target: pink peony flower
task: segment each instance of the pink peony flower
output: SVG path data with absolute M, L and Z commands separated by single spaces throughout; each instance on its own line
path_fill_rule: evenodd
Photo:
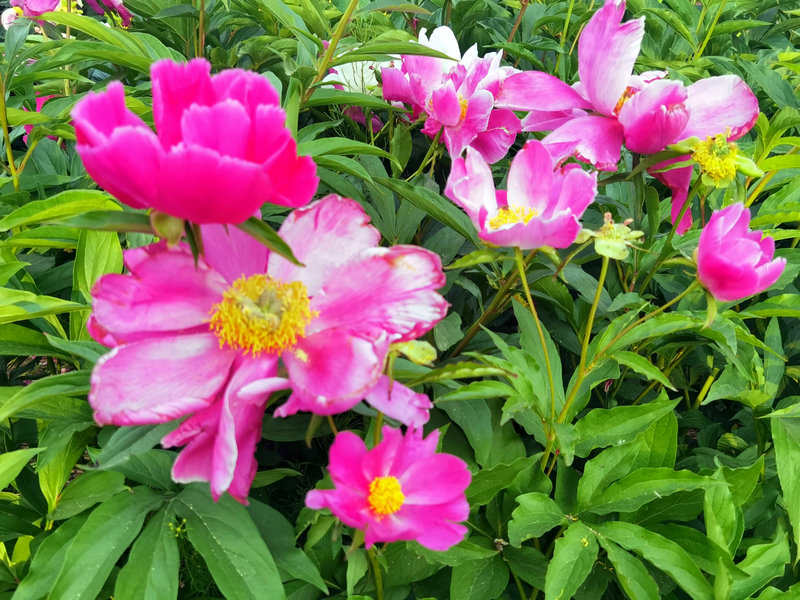
M 52 94 L 43 96 L 39 95 L 35 97 L 36 112 L 40 112 L 44 105 L 48 100 L 57 96 Z M 34 126 L 29 124 L 24 126 L 25 133 L 23 136 L 23 141 L 27 144 L 29 134 L 30 134 Z M 57 137 L 53 136 L 47 136 L 51 139 L 57 139 Z M 23 107 L 23 111 L 27 111 L 27 108 Z
M 23 17 L 36 17 L 48 12 L 55 11 L 59 6 L 61 0 L 11 0 L 10 5 L 12 7 L 21 9 Z
M 99 185 L 123 202 L 135 208 L 149 208 L 197 223 L 237 224 L 247 220 L 265 201 L 286 206 L 302 206 L 310 200 L 317 188 L 316 168 L 311 157 L 297 157 L 296 143 L 284 124 L 285 114 L 279 105 L 279 96 L 267 79 L 252 72 L 232 68 L 210 77 L 210 64 L 202 58 L 182 64 L 164 60 L 156 62 L 151 69 L 153 85 L 153 113 L 158 136 L 126 107 L 122 83 L 112 82 L 104 92 L 92 93 L 77 103 L 72 113 L 78 142 L 77 148 L 88 172 Z
M 697 276 L 701 284 L 710 291 L 715 298 L 722 301 L 737 301 L 765 290 L 774 284 L 783 272 L 786 262 L 785 258 L 773 259 L 775 247 L 774 239 L 768 236 L 762 238 L 762 232 L 749 230 L 750 212 L 742 203 L 737 203 L 713 214 L 700 235 L 697 252 Z
M 417 427 L 427 421 L 431 401 L 396 382 L 391 386 L 382 374 L 390 343 L 411 340 L 427 331 L 446 314 L 447 302 L 434 290 L 445 283 L 439 259 L 433 252 L 410 246 L 378 247 L 379 233 L 368 224 L 368 218 L 356 201 L 331 196 L 290 214 L 279 231 L 306 267 L 291 264 L 239 230 L 218 225 L 203 226 L 205 253 L 196 266 L 190 249 L 184 243 L 171 248 L 164 242 L 125 252 L 127 275 L 104 275 L 93 288 L 93 312 L 88 325 L 93 338 L 113 349 L 98 361 L 93 372 L 89 400 L 98 424 L 131 425 L 165 422 L 192 415 L 162 441 L 165 446 L 185 445 L 172 470 L 176 482 L 207 480 L 216 499 L 225 491 L 243 502 L 257 468 L 253 457 L 268 394 L 292 386 L 293 394 L 276 414 L 288 415 L 303 409 L 329 415 L 349 409 L 364 398 L 388 416 Z M 289 378 L 276 377 L 279 359 Z
M 432 550 L 443 551 L 460 542 L 468 529 L 459 523 L 469 516 L 469 506 L 464 493 L 472 478 L 464 461 L 453 455 L 435 453 L 440 432 L 434 431 L 424 439 L 420 430 L 407 432 L 405 436 L 397 429 L 383 427 L 383 441 L 368 451 L 363 441 L 352 432 L 339 433 L 331 447 L 329 469 L 335 489 L 309 491 L 305 504 L 313 509 L 329 508 L 345 525 L 365 531 L 365 542 L 367 549 L 377 542 L 413 540 Z
M 487 161 L 494 162 L 504 157 L 522 127 L 512 110 L 494 110 L 494 98 L 502 80 L 516 70 L 509 67 L 500 67 L 501 53 L 491 53 L 479 59 L 476 46 L 471 47 L 462 57 L 453 32 L 447 27 L 438 27 L 427 39 L 424 28 L 419 37 L 420 43 L 453 57 L 454 61 L 422 56 L 403 56 L 401 69 L 386 68 L 381 71 L 384 99 L 411 104 L 414 119 L 424 112 L 427 118 L 422 132 L 433 138 L 440 130 L 445 145 L 452 157 L 460 157 L 466 147 L 472 147 L 479 151 Z
M 129 27 L 130 25 L 132 15 L 124 5 L 122 0 L 99 0 L 86 0 L 86 1 L 98 15 L 111 12 L 116 12 L 120 18 L 122 27 Z
M 447 196 L 466 211 L 478 230 L 480 238 L 493 245 L 531 249 L 543 247 L 564 248 L 573 243 L 581 228 L 578 220 L 595 196 L 597 188 L 597 174 L 584 172 L 579 165 L 569 165 L 554 171 L 553 159 L 545 146 L 540 141 L 530 140 L 512 160 L 508 175 L 508 191 L 495 190 L 490 168 L 476 151 L 468 149 L 466 159 L 458 158 L 454 160 L 445 191 Z

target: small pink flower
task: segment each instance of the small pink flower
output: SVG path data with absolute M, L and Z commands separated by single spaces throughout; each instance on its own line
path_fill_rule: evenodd
M 93 372 L 89 400 L 98 424 L 131 425 L 165 422 L 192 415 L 162 441 L 165 446 L 186 445 L 172 469 L 175 481 L 209 481 L 215 499 L 226 491 L 243 502 L 255 473 L 254 453 L 268 396 L 272 391 L 292 387 L 292 395 L 275 415 L 290 415 L 302 409 L 325 415 L 346 411 L 363 399 L 383 413 L 408 425 L 419 426 L 428 421 L 429 399 L 382 375 L 391 343 L 411 340 L 429 331 L 446 313 L 447 303 L 435 290 L 446 283 L 437 254 L 413 246 L 377 247 L 380 235 L 356 201 L 331 196 L 290 214 L 279 231 L 306 267 L 300 267 L 275 254 L 240 230 L 219 225 L 202 226 L 205 255 L 197 264 L 185 243 L 170 248 L 164 242 L 125 252 L 128 275 L 104 275 L 93 288 L 93 312 L 88 325 L 92 337 L 113 349 L 98 361 Z M 277 377 L 278 360 L 282 361 L 289 378 Z
M 22 11 L 22 16 L 29 17 L 34 17 L 39 16 L 47 12 L 55 11 L 59 6 L 61 0 L 12 0 L 9 4 L 13 7 L 20 8 Z
M 761 230 L 749 230 L 750 212 L 742 203 L 737 203 L 713 214 L 700 235 L 697 253 L 697 276 L 701 284 L 710 291 L 713 296 L 719 300 L 728 302 L 737 301 L 765 290 L 776 282 L 782 273 L 786 264 L 786 258 L 773 259 L 775 247 L 774 239 L 768 236 L 763 238 Z
M 99 0 L 86 0 L 86 1 L 98 15 L 111 12 L 116 12 L 120 18 L 122 27 L 129 27 L 130 25 L 132 15 L 124 5 L 122 0 Z
M 295 141 L 284 124 L 285 114 L 279 105 L 279 96 L 266 78 L 254 72 L 231 68 L 211 77 L 209 63 L 201 58 L 182 64 L 162 59 L 151 68 L 153 87 L 153 114 L 158 136 L 125 105 L 123 85 L 113 81 L 104 92 L 90 94 L 76 105 L 72 112 L 78 144 L 77 149 L 88 172 L 99 185 L 123 202 L 135 208 L 149 208 L 197 223 L 237 224 L 246 220 L 265 202 L 294 207 L 306 204 L 315 193 L 318 183 L 315 164 L 310 157 L 298 157 Z
M 2 25 L 5 30 L 8 30 L 16 19 L 21 15 L 21 9 L 16 8 L 12 7 L 4 10 L 0 16 L 0 20 L 2 21 Z
M 43 96 L 37 94 L 35 100 L 36 108 L 36 112 L 40 112 L 44 105 L 49 99 L 57 97 L 58 96 L 52 94 Z M 27 145 L 28 136 L 33 129 L 34 125 L 24 125 L 25 135 L 23 136 L 23 140 Z M 51 139 L 58 139 L 54 136 L 47 136 Z M 23 110 L 27 111 L 27 108 L 23 107 Z
M 440 432 L 434 431 L 424 439 L 420 430 L 407 432 L 404 436 L 398 429 L 383 427 L 383 441 L 368 451 L 363 441 L 352 432 L 339 433 L 331 447 L 329 469 L 335 489 L 309 491 L 305 504 L 313 509 L 329 508 L 345 525 L 365 531 L 365 543 L 367 548 L 378 542 L 386 542 L 415 540 L 429 549 L 443 551 L 457 544 L 464 538 L 467 528 L 458 523 L 467 519 L 470 508 L 464 494 L 472 478 L 464 461 L 453 455 L 435 453 Z
M 467 149 L 467 159 L 455 158 L 444 194 L 466 211 L 478 230 L 480 238 L 492 245 L 531 249 L 543 247 L 564 248 L 573 243 L 580 230 L 579 218 L 594 199 L 597 188 L 597 174 L 584 172 L 579 165 L 569 165 L 554 171 L 553 159 L 545 146 L 540 141 L 530 140 L 512 160 L 508 175 L 508 190 L 495 190 L 491 169 L 476 150 Z

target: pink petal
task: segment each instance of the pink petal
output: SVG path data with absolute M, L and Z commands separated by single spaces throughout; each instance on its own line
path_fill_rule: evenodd
M 671 222 L 675 223 L 687 199 L 693 167 L 689 165 L 658 172 L 671 164 L 688 161 L 690 156 L 682 156 L 656 164 L 647 171 L 672 190 Z M 685 213 L 676 230 L 677 235 L 683 235 L 691 226 L 693 221 L 690 207 Z
M 415 392 L 409 388 L 397 382 L 393 382 L 390 378 L 384 375 L 380 378 L 375 386 L 366 393 L 365 400 L 374 408 L 385 415 L 410 427 L 422 427 L 429 419 L 429 412 L 433 405 L 426 395 Z
M 302 281 L 312 297 L 319 290 L 332 270 L 349 261 L 364 249 L 377 246 L 381 234 L 369 224 L 369 218 L 359 204 L 353 200 L 334 195 L 330 195 L 316 202 L 289 214 L 279 229 L 280 236 L 292 249 L 298 260 L 307 266 L 300 267 L 273 253 L 269 256 L 268 271 L 271 276 L 282 281 Z
M 730 129 L 729 140 L 736 140 L 751 129 L 759 114 L 758 101 L 746 83 L 734 74 L 703 79 L 689 86 L 686 104 L 690 117 L 685 129 L 680 135 L 681 140 L 695 135 L 701 139 L 723 133 Z
M 431 101 L 428 114 L 447 127 L 452 127 L 458 124 L 461 119 L 461 104 L 452 83 L 434 89 L 431 95 Z
M 406 503 L 410 505 L 438 505 L 463 496 L 472 479 L 466 463 L 456 456 L 447 454 L 433 454 L 424 461 L 417 461 L 399 477 Z M 464 515 L 459 521 L 467 517 Z
M 579 222 L 571 211 L 565 210 L 546 220 L 536 217 L 532 218 L 528 223 L 519 223 L 496 230 L 482 230 L 479 235 L 482 239 L 496 246 L 511 247 L 518 247 L 523 250 L 529 250 L 549 246 L 553 248 L 565 248 L 573 243 L 581 228 Z
M 209 106 L 193 105 L 183 112 L 181 119 L 182 142 L 187 145 L 195 145 L 212 150 L 221 155 L 245 160 L 249 160 L 247 143 L 251 126 L 251 120 L 244 106 L 235 100 L 228 100 Z
M 387 339 L 366 339 L 344 329 L 329 329 L 309 336 L 299 341 L 296 350 L 284 352 L 281 357 L 287 369 L 294 392 L 288 401 L 275 412 L 275 416 L 288 416 L 302 409 L 321 415 L 337 414 L 354 406 L 376 382 L 380 376 L 388 348 Z
M 479 133 L 485 131 L 488 125 L 490 114 L 492 110 L 493 100 L 491 93 L 485 90 L 479 90 L 469 98 L 464 120 L 454 127 L 445 126 L 443 137 L 447 149 L 451 156 L 459 157 Z
M 242 277 L 248 277 L 255 274 L 265 274 L 269 252 L 264 245 L 248 234 L 235 227 L 209 224 L 201 226 L 201 232 L 205 258 L 210 267 L 220 274 L 229 284 Z
M 153 203 L 153 207 L 162 212 L 200 224 L 214 223 L 237 224 L 246 220 L 259 208 L 272 189 L 272 181 L 257 164 L 221 155 L 213 150 L 196 146 L 177 145 L 164 157 L 159 184 L 158 200 Z
M 481 211 L 493 213 L 497 212 L 497 203 L 494 184 L 491 169 L 479 153 L 475 150 L 468 148 L 466 158 L 454 158 L 444 192 L 447 197 L 465 210 L 477 228 L 480 228 L 480 218 Z
M 409 82 L 407 76 L 398 69 L 392 68 L 385 68 L 381 70 L 383 98 L 389 101 L 398 101 L 409 104 L 413 103 L 413 98 Z
M 580 80 L 587 96 L 596 110 L 608 116 L 612 115 L 615 108 L 629 83 L 634 64 L 638 55 L 644 32 L 644 17 L 621 23 L 625 8 L 625 1 L 607 0 L 603 7 L 592 16 L 580 36 L 578 44 L 578 64 Z
M 367 450 L 364 441 L 353 433 L 345 431 L 337 434 L 329 452 L 330 457 L 328 470 L 334 483 L 338 486 L 345 486 L 357 490 L 367 490 L 370 482 L 365 477 L 359 466 L 367 454 Z
M 506 108 L 518 111 L 568 111 L 575 108 L 591 109 L 592 105 L 571 87 L 556 77 L 539 71 L 524 71 L 507 77 L 500 85 L 498 93 L 495 98 L 494 107 L 499 108 Z
M 99 359 L 92 373 L 89 401 L 95 412 L 94 418 L 98 424 L 131 425 L 166 422 L 208 406 L 227 379 L 229 370 L 236 355 L 236 351 L 220 348 L 218 339 L 212 333 L 202 333 L 144 340 L 116 347 Z
M 76 103 L 71 113 L 76 132 L 78 144 L 90 146 L 104 142 L 117 128 L 127 126 L 151 131 L 144 122 L 125 106 L 123 85 L 117 81 L 111 81 L 104 92 L 90 92 L 82 99 Z M 37 110 L 40 108 L 37 101 Z
M 553 184 L 553 161 L 550 154 L 544 144 L 536 140 L 529 140 L 517 154 L 512 161 L 508 172 L 507 201 L 510 206 L 518 206 L 534 208 L 537 212 L 541 214 L 549 202 L 550 190 Z
M 208 106 L 216 102 L 216 94 L 211 81 L 210 72 L 211 65 L 205 59 L 197 58 L 185 63 L 177 63 L 169 59 L 165 59 L 155 62 L 151 67 L 153 106 L 153 116 L 159 139 L 166 151 L 182 141 L 181 125 L 183 112 L 193 105 Z
M 658 80 L 648 85 L 625 103 L 620 110 L 618 118 L 625 131 L 625 145 L 631 151 L 643 154 L 650 154 L 660 151 L 668 144 L 678 140 L 680 135 L 689 119 L 689 112 L 684 103 L 688 94 L 682 83 L 674 81 Z
M 414 539 L 423 546 L 436 551 L 445 551 L 462 541 L 465 537 L 468 531 L 467 527 L 453 521 L 463 521 L 467 519 L 469 514 L 469 506 L 466 499 L 462 498 L 443 505 L 409 506 L 405 509 L 409 520 L 413 520 L 417 526 L 417 534 Z
M 586 116 L 586 111 L 578 109 L 573 110 L 555 111 L 532 111 L 521 120 L 522 131 L 528 132 L 551 131 L 565 124 L 574 118 Z
M 496 109 L 491 111 L 486 131 L 478 133 L 474 140 L 470 143 L 470 147 L 478 151 L 488 163 L 493 163 L 503 159 L 516 139 L 517 134 L 521 131 L 521 124 L 519 118 L 510 109 Z
M 584 171 L 577 165 L 569 165 L 557 171 L 554 181 L 557 193 L 555 201 L 551 200 L 546 209 L 542 213 L 542 217 L 548 218 L 562 211 L 567 210 L 573 213 L 577 218 L 581 218 L 585 210 L 595 199 L 597 191 L 597 173 Z
M 390 248 L 376 248 L 365 251 L 357 258 L 333 271 L 319 292 L 312 297 L 310 308 L 320 314 L 310 325 L 308 333 L 334 327 L 348 328 L 368 335 L 381 335 L 386 331 L 391 342 L 408 341 L 424 334 L 446 315 L 448 304 L 436 290 L 446 284 L 438 254 L 415 246 L 398 245 Z
M 216 272 L 210 269 L 202 262 L 196 267 L 190 250 L 184 245 L 168 248 L 164 243 L 136 251 L 126 250 L 126 262 L 132 273 L 125 275 L 110 274 L 99 278 L 93 289 L 93 316 L 96 324 L 113 336 L 117 344 L 139 340 L 157 334 L 175 333 L 196 329 L 207 333 L 212 306 L 221 300 L 222 294 L 228 286 L 224 279 Z M 146 251 L 146 259 L 141 258 L 142 250 Z
M 623 128 L 616 119 L 597 116 L 586 116 L 572 119 L 552 132 L 542 140 L 554 158 L 558 160 L 574 155 L 579 159 L 589 163 L 601 170 L 615 170 L 619 161 L 623 137 Z
M 245 108 L 252 119 L 258 107 L 271 105 L 279 106 L 280 98 L 276 90 L 267 78 L 259 73 L 242 69 L 226 69 L 210 78 L 218 101 L 229 99 L 235 100 Z

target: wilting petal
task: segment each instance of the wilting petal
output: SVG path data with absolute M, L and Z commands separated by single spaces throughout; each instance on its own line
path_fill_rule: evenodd
M 619 161 L 623 137 L 623 128 L 616 119 L 597 116 L 587 116 L 573 119 L 556 129 L 542 140 L 547 147 L 554 159 L 558 160 L 566 158 L 574 154 L 578 158 L 595 166 L 600 170 L 615 170 Z
M 625 1 L 607 0 L 603 7 L 594 14 L 581 34 L 578 43 L 578 60 L 580 80 L 587 96 L 596 110 L 608 116 L 612 115 L 617 104 L 628 86 L 634 64 L 638 55 L 644 32 L 644 19 L 641 18 L 621 23 L 625 8 Z
M 268 271 L 271 276 L 282 281 L 301 281 L 312 296 L 318 291 L 331 271 L 350 260 L 364 249 L 377 246 L 381 234 L 369 224 L 369 217 L 355 200 L 330 195 L 304 208 L 298 209 L 289 214 L 279 229 L 280 236 L 292 249 L 298 260 L 307 266 L 300 267 L 274 253 L 270 254 Z
M 567 111 L 576 108 L 591 110 L 592 105 L 571 87 L 556 77 L 539 71 L 524 71 L 507 77 L 500 85 L 498 93 L 495 98 L 495 108 L 506 108 L 518 111 Z
M 734 74 L 715 77 L 705 78 L 689 86 L 686 104 L 690 117 L 685 129 L 680 135 L 680 140 L 693 136 L 703 138 L 723 133 L 730 129 L 729 140 L 736 140 L 751 129 L 759 114 L 758 101 L 748 85 L 740 78 Z
M 651 154 L 664 149 L 666 145 L 677 140 L 689 119 L 689 112 L 684 103 L 687 96 L 686 89 L 681 82 L 662 80 L 658 80 L 648 85 L 641 91 L 637 93 L 622 106 L 618 118 L 624 129 L 626 147 L 633 152 L 644 154 Z
M 416 393 L 409 388 L 397 382 L 394 382 L 386 376 L 382 376 L 374 387 L 367 392 L 365 398 L 366 402 L 381 413 L 410 427 L 422 427 L 429 419 L 429 412 L 433 405 L 428 397 L 424 394 Z
M 209 405 L 228 378 L 228 373 L 236 355 L 236 351 L 219 348 L 219 340 L 210 333 L 148 339 L 116 347 L 99 359 L 92 373 L 89 401 L 95 412 L 95 419 L 98 424 L 132 425 L 166 422 L 201 409 Z

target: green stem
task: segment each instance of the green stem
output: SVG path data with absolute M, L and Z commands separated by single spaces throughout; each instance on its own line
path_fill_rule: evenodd
M 520 599 L 520 600 L 524 600 L 526 597 L 522 583 L 518 576 L 511 569 L 511 573 L 516 585 Z
M 679 214 L 672 225 L 670 232 L 661 251 L 655 261 L 650 271 L 640 286 L 640 291 L 644 291 L 647 285 L 654 276 L 658 269 L 666 258 L 670 251 L 672 241 L 676 233 L 678 227 L 686 213 L 690 208 L 693 198 L 701 184 L 701 178 L 699 177 L 687 194 L 686 200 Z
M 6 105 L 6 97 L 5 84 L 4 80 L 0 77 L 0 124 L 3 130 L 3 136 L 9 168 L 12 178 L 15 192 L 20 192 L 19 175 L 14 160 L 13 152 L 11 145 Z
M 546 342 L 543 331 L 530 291 L 527 280 L 526 271 L 526 267 L 520 247 L 514 247 L 515 259 L 519 274 L 525 293 L 529 309 L 534 319 L 541 344 L 547 372 L 550 389 L 551 403 L 551 417 L 555 415 L 555 386 Z
M 560 48 L 563 50 L 568 32 L 569 25 L 571 20 L 571 16 L 573 11 L 575 0 L 570 0 L 567 13 L 565 19 L 564 25 L 561 36 L 560 43 Z M 554 71 L 557 72 L 562 52 L 556 56 L 556 61 Z
M 204 56 L 205 42 L 205 0 L 199 0 L 199 6 L 198 11 L 199 11 L 198 34 L 198 47 L 197 56 L 202 57 Z
M 339 21 L 328 46 L 318 67 L 317 73 L 305 93 L 304 102 L 308 100 L 313 92 L 315 85 L 319 83 L 324 78 L 328 71 L 331 60 L 348 24 L 353 13 L 358 6 L 360 0 L 351 0 Z
M 443 131 L 443 127 L 439 129 L 432 141 L 430 146 L 419 167 L 411 176 L 406 179 L 406 181 L 410 181 L 423 172 L 437 148 Z
M 512 42 L 518 30 L 525 12 L 527 9 L 530 0 L 521 0 L 521 7 L 516 19 L 514 23 L 510 34 L 507 42 Z
M 384 596 L 382 581 L 381 569 L 373 548 L 370 548 L 367 552 L 373 571 L 376 586 L 377 600 L 383 600 Z
M 707 32 L 704 40 L 694 55 L 693 60 L 697 60 L 701 56 L 707 45 L 712 35 L 716 25 L 724 9 L 727 0 L 721 0 L 718 10 Z

